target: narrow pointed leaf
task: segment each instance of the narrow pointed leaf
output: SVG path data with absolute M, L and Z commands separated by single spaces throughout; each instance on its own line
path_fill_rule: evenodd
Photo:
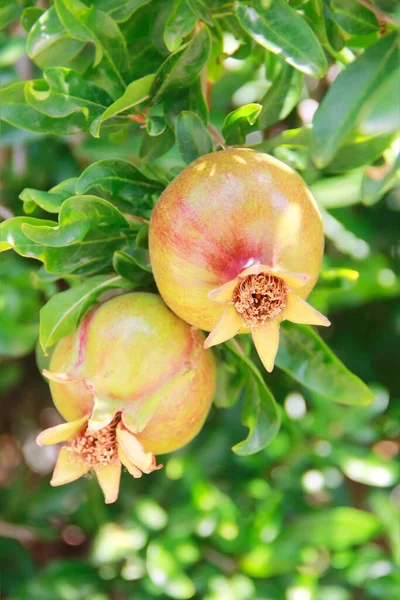
M 212 152 L 212 143 L 210 135 L 203 122 L 197 114 L 190 111 L 182 111 L 178 117 L 175 128 L 176 134 L 176 140 L 179 153 L 187 165 L 200 156 Z
M 100 130 L 105 121 L 116 115 L 145 101 L 149 96 L 150 90 L 154 80 L 154 75 L 146 75 L 146 76 L 130 83 L 121 97 L 119 98 L 110 106 L 92 123 L 91 130 L 91 134 L 95 137 L 100 137 Z
M 237 454 L 243 456 L 253 454 L 263 449 L 274 439 L 278 432 L 280 427 L 280 417 L 278 408 L 274 398 L 265 383 L 260 373 L 251 360 L 241 353 L 231 341 L 224 345 L 236 359 L 247 380 L 245 400 L 242 417 L 242 424 L 249 428 L 249 435 L 245 440 L 233 446 L 232 450 Z
M 375 44 L 366 49 L 364 53 L 339 74 L 325 96 L 314 117 L 312 135 L 312 145 L 314 160 L 319 167 L 323 167 L 329 163 L 356 125 L 375 90 L 379 88 L 387 78 L 392 76 L 398 68 L 399 62 L 399 41 L 397 36 L 395 32 L 385 36 Z
M 99 275 L 87 279 L 84 283 L 75 286 L 65 291 L 54 295 L 40 311 L 40 342 L 45 353 L 48 347 L 54 344 L 62 338 L 75 331 L 81 319 L 87 311 L 105 291 L 112 289 L 120 289 L 128 291 L 133 289 L 134 285 L 117 275 Z
M 351 405 L 364 405 L 369 404 L 374 400 L 374 395 L 364 383 L 355 375 L 349 371 L 328 347 L 313 329 L 307 326 L 290 324 L 285 322 L 281 327 L 280 345 L 275 363 L 297 381 L 306 387 L 334 402 Z
M 285 0 L 253 0 L 249 4 L 236 1 L 234 7 L 237 18 L 242 26 L 257 43 L 276 54 L 282 54 L 287 62 L 302 72 L 315 77 L 323 77 L 327 69 L 327 62 L 320 43 L 309 25 Z

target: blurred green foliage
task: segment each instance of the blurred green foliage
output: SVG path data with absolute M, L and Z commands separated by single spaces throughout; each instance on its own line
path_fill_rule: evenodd
M 1 250 L 14 249 L 0 255 L 0 390 L 2 394 L 0 448 L 0 559 L 2 596 L 15 600 L 144 600 L 152 598 L 223 600 L 397 600 L 400 596 L 400 382 L 398 368 L 400 327 L 399 214 L 399 6 L 397 0 L 239 0 L 56 0 L 52 2 L 0 1 L 0 86 Z M 161 190 L 193 159 L 213 149 L 244 144 L 272 154 L 298 171 L 311 187 L 321 210 L 327 242 L 321 277 L 310 301 L 332 320 L 333 325 L 320 337 L 308 327 L 285 326 L 275 371 L 266 378 L 247 339 L 243 340 L 244 357 L 229 343 L 218 349 L 219 379 L 215 405 L 201 434 L 186 448 L 162 459 L 164 470 L 138 481 L 124 474 L 117 504 L 106 507 L 96 482 L 88 478 L 58 489 L 48 484 L 55 457 L 54 448 L 37 448 L 34 439 L 39 430 L 59 422 L 47 389 L 32 359 L 33 348 L 43 369 L 43 352 L 76 327 L 84 312 L 111 289 L 154 289 L 148 257 L 146 222 Z

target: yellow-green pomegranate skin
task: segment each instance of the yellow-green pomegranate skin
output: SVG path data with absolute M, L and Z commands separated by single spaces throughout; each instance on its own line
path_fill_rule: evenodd
M 166 188 L 152 213 L 149 235 L 151 263 L 159 291 L 168 306 L 180 317 L 192 325 L 210 332 L 220 319 L 225 307 L 208 298 L 209 292 L 232 280 L 248 266 L 257 263 L 276 269 L 309 275 L 309 281 L 297 292 L 304 300 L 313 289 L 319 274 L 323 253 L 324 240 L 321 219 L 316 203 L 301 177 L 281 161 L 250 149 L 237 148 L 205 155 L 186 167 Z
M 115 297 L 100 305 L 87 314 L 76 331 L 58 343 L 51 359 L 50 372 L 54 374 L 67 374 L 71 380 L 62 383 L 54 380 L 50 382 L 51 392 L 55 406 L 67 421 L 73 421 L 91 413 L 94 405 L 94 394 L 104 403 L 105 411 L 126 410 L 147 398 L 151 399 L 164 386 L 175 379 L 179 383 L 180 374 L 190 372 L 191 376 L 186 379 L 183 385 L 176 385 L 159 406 L 143 430 L 134 434 L 146 450 L 155 454 L 170 452 L 187 444 L 199 431 L 207 415 L 214 395 L 216 372 L 214 359 L 212 353 L 203 349 L 204 335 L 181 320 L 169 310 L 159 296 L 147 293 L 130 293 Z

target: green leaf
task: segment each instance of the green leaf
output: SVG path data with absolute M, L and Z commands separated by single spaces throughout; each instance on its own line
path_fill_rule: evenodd
M 328 209 L 333 208 L 339 208 L 356 204 L 361 201 L 361 188 L 364 171 L 363 169 L 359 169 L 342 176 L 322 178 L 310 186 L 312 193 L 318 204 Z
M 214 26 L 214 22 L 212 16 L 211 10 L 207 4 L 207 0 L 187 0 L 188 4 L 197 16 L 198 19 L 206 23 L 212 27 Z
M 119 98 L 110 106 L 105 110 L 103 114 L 92 123 L 90 130 L 91 134 L 95 137 L 100 137 L 100 129 L 104 122 L 114 116 L 145 101 L 149 96 L 155 75 L 148 75 L 129 84 L 123 95 Z
M 233 446 L 232 450 L 237 454 L 243 456 L 253 454 L 263 449 L 274 439 L 278 432 L 280 427 L 280 417 L 277 405 L 273 396 L 266 385 L 259 371 L 255 366 L 252 361 L 239 351 L 235 344 L 230 341 L 224 345 L 235 357 L 239 364 L 239 368 L 243 371 L 247 381 L 246 392 L 242 418 L 242 424 L 249 428 L 249 435 L 245 440 Z
M 339 403 L 351 405 L 366 405 L 371 403 L 374 397 L 371 391 L 357 376 L 350 372 L 321 339 L 309 326 L 296 325 L 285 322 L 281 328 L 279 349 L 275 364 L 304 386 L 330 400 Z
M 346 254 L 356 259 L 365 258 L 370 254 L 370 248 L 367 242 L 363 239 L 359 237 L 349 230 L 337 219 L 327 211 L 320 204 L 320 211 L 325 235 L 342 254 Z
M 334 19 L 332 11 L 327 3 L 325 3 L 323 9 L 323 21 L 319 21 L 318 25 L 319 25 L 322 30 L 322 23 L 325 27 L 327 40 L 331 47 L 334 51 L 339 52 L 343 49 L 346 44 L 345 35 L 343 31 Z
M 207 129 L 201 119 L 196 113 L 189 111 L 183 111 L 178 117 L 175 128 L 176 138 L 179 153 L 186 164 L 189 164 L 197 158 L 205 154 L 211 153 L 213 148 L 211 139 Z
M 71 288 L 66 291 L 55 294 L 43 307 L 40 311 L 40 343 L 44 353 L 51 346 L 64 337 L 75 331 L 78 326 L 81 319 L 88 310 L 105 291 L 116 288 L 128 291 L 134 289 L 132 282 L 125 281 L 120 275 L 113 275 L 100 275 L 89 278 L 84 282 Z
M 85 45 L 85 43 L 70 38 L 58 17 L 56 9 L 53 5 L 39 17 L 28 35 L 26 49 L 28 55 L 40 68 L 44 69 L 53 66 L 71 66 L 69 63 L 81 52 Z
M 259 118 L 259 128 L 264 129 L 287 117 L 297 104 L 303 87 L 303 77 L 302 73 L 292 67 L 288 63 L 284 63 L 281 70 L 261 101 L 262 109 Z
M 33 203 L 49 213 L 59 213 L 62 203 L 67 199 L 75 194 L 75 186 L 78 178 L 71 178 L 63 181 L 63 182 L 52 188 L 47 192 L 30 188 L 25 188 L 18 197 L 25 203 Z
M 392 75 L 387 77 L 382 83 L 380 87 L 372 94 L 360 116 L 360 121 L 357 129 L 361 136 L 373 136 L 381 134 L 398 134 L 400 130 L 400 115 L 398 98 L 399 86 L 400 70 L 396 70 Z
M 128 248 L 118 252 L 121 254 L 124 254 L 125 257 L 135 264 L 138 268 L 152 274 L 152 269 L 150 261 L 149 251 L 143 248 L 137 247 L 133 248 Z
M 44 9 L 35 7 L 28 7 L 23 10 L 20 20 L 21 25 L 26 32 L 29 33 L 33 26 L 40 17 L 44 12 Z
M 379 30 L 380 26 L 377 18 L 372 11 L 357 0 L 331 0 L 332 17 L 343 30 L 353 36 L 364 36 Z
M 175 0 L 173 9 L 169 17 L 168 17 L 164 31 L 163 39 L 169 51 L 172 52 L 176 51 L 182 43 L 184 38 L 192 31 L 196 23 L 196 16 L 195 14 L 186 0 Z
M 0 30 L 5 28 L 9 24 L 18 19 L 22 9 L 22 7 L 15 2 L 10 2 L 3 6 L 0 5 Z
M 143 138 L 140 148 L 139 155 L 143 161 L 152 162 L 167 152 L 174 145 L 175 139 L 173 131 L 168 126 L 160 136 L 150 136 L 146 134 Z
M 96 0 L 96 8 L 108 13 L 113 20 L 119 23 L 127 20 L 140 8 L 150 3 L 153 0 Z
M 167 92 L 187 87 L 195 83 L 203 67 L 207 61 L 211 47 L 211 39 L 207 28 L 203 26 L 201 30 L 192 38 L 190 42 L 168 57 L 158 70 L 152 88 L 153 103 L 156 104 L 164 97 Z
M 304 516 L 291 524 L 290 530 L 285 536 L 292 537 L 293 541 L 297 541 L 303 545 L 322 546 L 334 550 L 343 550 L 352 546 L 364 543 L 377 535 L 380 529 L 380 525 L 376 516 L 370 513 L 350 507 L 338 507 L 330 509 L 322 510 L 316 513 Z
M 378 159 L 385 150 L 390 147 L 393 142 L 396 138 L 396 134 L 385 134 L 368 137 L 364 137 L 354 132 L 354 136 L 349 137 L 349 141 L 340 147 L 329 164 L 329 171 L 338 172 L 356 169 L 363 166 L 371 163 Z
M 117 204 L 116 200 L 121 200 L 138 209 L 141 215 L 144 208 L 150 211 L 151 207 L 149 203 L 144 201 L 152 195 L 160 193 L 164 186 L 159 182 L 144 175 L 140 169 L 130 162 L 120 159 L 105 159 L 91 164 L 82 174 L 77 181 L 76 190 L 76 194 L 84 194 L 93 189 L 99 189 L 106 193 L 110 201 Z
M 321 46 L 313 31 L 303 18 L 283 0 L 252 0 L 249 4 L 236 1 L 234 7 L 236 15 L 241 25 L 257 43 L 276 54 L 282 54 L 287 62 L 302 72 L 315 77 L 323 77 L 327 69 L 327 62 Z
M 146 132 L 151 136 L 158 136 L 162 134 L 165 130 L 167 126 L 164 117 L 158 116 L 148 116 L 146 120 Z
M 370 47 L 357 59 L 339 74 L 325 96 L 314 117 L 314 124 L 312 132 L 312 145 L 314 160 L 320 168 L 330 163 L 339 148 L 345 141 L 350 131 L 356 126 L 362 110 L 367 104 L 373 92 L 383 84 L 387 77 L 391 77 L 398 67 L 398 39 L 394 32 L 380 39 L 377 43 Z
M 164 105 L 165 117 L 171 128 L 175 129 L 176 121 L 180 113 L 187 110 L 197 114 L 206 125 L 208 121 L 208 107 L 201 86 L 200 78 L 194 84 L 183 90 L 179 90 L 167 93 L 164 99 Z
M 95 234 L 100 238 L 106 238 L 110 235 L 129 229 L 128 223 L 122 214 L 109 202 L 95 196 L 78 195 L 67 200 L 62 204 L 59 216 L 59 226 L 22 224 L 21 228 L 23 233 L 31 240 L 39 244 L 56 248 L 72 245 L 83 241 L 89 231 L 92 239 Z
M 78 196 L 65 201 L 63 205 L 63 215 L 59 215 L 60 227 L 55 222 L 27 217 L 16 217 L 0 224 L 0 252 L 12 248 L 20 255 L 39 260 L 44 263 L 48 273 L 59 275 L 91 275 L 111 266 L 113 253 L 117 250 L 124 247 L 128 242 L 136 237 L 136 232 L 129 229 L 128 224 L 114 206 L 102 199 L 90 196 Z M 33 240 L 24 233 L 26 227 L 29 235 L 38 241 Z M 70 245 L 61 247 L 56 245 L 63 243 Z M 44 240 L 49 245 L 43 245 Z
M 0 119 L 16 127 L 39 133 L 49 133 L 55 135 L 70 135 L 86 130 L 86 119 L 82 113 L 74 113 L 65 117 L 54 119 L 36 110 L 26 102 L 24 92 L 25 82 L 21 81 L 1 90 L 0 91 Z
M 130 78 L 129 56 L 127 51 L 126 42 L 118 26 L 109 15 L 93 6 L 88 7 L 78 0 L 55 0 L 55 5 L 59 19 L 71 37 L 80 41 L 94 43 L 96 50 L 95 66 L 100 66 L 110 83 L 110 93 L 115 96 L 123 93 Z
M 42 254 L 37 244 L 33 243 L 21 232 L 21 226 L 23 223 L 47 226 L 53 226 L 55 225 L 54 221 L 37 219 L 30 217 L 14 217 L 16 218 L 9 219 L 0 223 L 0 252 L 3 252 L 12 248 L 21 255 L 24 256 L 34 258 L 38 258 L 38 254 Z
M 228 145 L 244 144 L 246 139 L 246 135 L 250 132 L 258 117 L 262 109 L 260 104 L 252 103 L 254 104 L 248 104 L 239 108 L 228 114 L 225 118 L 222 128 L 222 133 Z
M 278 135 L 268 139 L 258 144 L 251 146 L 252 148 L 261 152 L 269 153 L 276 148 L 280 146 L 290 149 L 307 149 L 310 143 L 311 131 L 311 126 L 305 126 L 299 128 L 287 130 Z
M 32 107 L 49 116 L 55 118 L 65 117 L 80 111 L 89 122 L 101 114 L 112 101 L 107 93 L 92 82 L 75 71 L 61 67 L 57 68 L 48 68 L 44 73 L 44 79 L 27 82 L 24 91 L 26 100 Z
M 136 285 L 148 290 L 154 287 L 154 280 L 150 274 L 152 270 L 149 262 L 148 251 L 140 248 L 135 248 L 129 247 L 115 252 L 113 258 L 113 266 L 115 271 L 123 277 L 131 281 L 134 281 Z

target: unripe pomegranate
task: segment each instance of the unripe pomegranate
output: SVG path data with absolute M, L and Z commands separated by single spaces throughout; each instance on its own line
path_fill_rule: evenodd
M 37 441 L 41 445 L 67 442 L 60 452 L 51 483 L 56 486 L 71 482 L 94 469 L 107 503 L 117 500 L 122 464 L 135 478 L 162 467 L 156 465 L 155 455 L 173 451 L 187 444 L 199 431 L 207 415 L 214 394 L 216 370 L 212 353 L 203 349 L 204 335 L 181 320 L 168 309 L 158 295 L 144 293 L 129 293 L 114 298 L 100 305 L 87 314 L 76 331 L 58 342 L 51 360 L 50 370 L 43 373 L 48 377 L 55 406 L 67 422 L 46 430 L 40 434 Z
M 329 325 L 329 321 L 305 302 L 318 277 L 322 260 L 324 240 L 320 215 L 312 195 L 299 175 L 279 160 L 250 149 L 236 148 L 206 155 L 193 162 L 172 181 L 161 196 L 152 214 L 150 226 L 150 257 L 157 286 L 167 305 L 179 316 L 192 325 L 211 332 L 205 343 L 206 348 L 229 339 L 238 333 L 251 333 L 262 362 L 268 371 L 272 370 L 279 342 L 279 327 L 284 318 L 296 323 Z

